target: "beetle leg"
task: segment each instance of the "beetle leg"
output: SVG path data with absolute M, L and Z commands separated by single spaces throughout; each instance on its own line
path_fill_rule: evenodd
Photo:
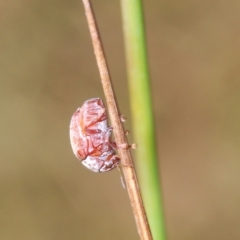
M 128 130 L 124 130 L 124 132 L 126 136 L 129 135 L 130 131 Z
M 129 135 L 130 131 L 128 130 L 124 130 L 124 132 L 126 136 Z M 109 127 L 108 129 L 111 133 L 113 131 L 113 127 Z
M 99 129 L 90 129 L 86 127 L 85 126 L 84 132 L 88 135 L 96 134 L 101 133 L 101 130 Z
M 108 142 L 109 146 L 110 146 L 115 149 L 117 149 L 118 148 L 116 142 L 112 141 L 110 141 Z
M 122 122 L 124 122 L 128 119 L 123 115 L 121 114 L 119 115 L 121 123 Z
M 129 148 L 134 149 L 138 148 L 137 147 L 137 144 L 134 143 L 129 145 L 130 144 L 124 143 L 122 144 L 116 145 L 118 149 L 131 149 Z
M 102 145 L 104 144 L 100 144 L 97 146 L 93 146 L 92 144 L 91 148 L 92 147 L 91 151 L 88 152 L 89 157 L 90 156 L 94 156 L 95 157 L 96 156 L 97 157 L 101 155 L 103 151 L 103 146 Z
M 112 158 L 105 160 L 103 165 L 102 166 L 99 170 L 99 172 L 105 172 L 110 170 L 118 166 L 120 161 L 120 158 L 116 155 L 111 154 L 111 155 L 108 156 Z

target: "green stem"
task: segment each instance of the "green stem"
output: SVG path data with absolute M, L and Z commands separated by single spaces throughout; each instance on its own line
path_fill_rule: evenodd
M 164 220 L 158 169 L 156 144 L 155 139 L 155 134 L 151 94 L 149 73 L 147 61 L 146 45 L 145 41 L 144 24 L 141 0 L 121 0 L 123 23 L 123 29 L 125 41 L 125 47 L 127 62 L 127 67 L 132 115 L 133 135 L 138 147 L 136 150 L 136 163 L 137 171 L 144 203 L 151 228 L 154 240 L 162 240 L 166 239 L 165 232 Z

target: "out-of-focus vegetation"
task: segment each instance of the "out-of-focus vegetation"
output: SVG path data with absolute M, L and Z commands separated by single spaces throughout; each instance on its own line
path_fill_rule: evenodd
M 64 240 L 69 239 L 138 239 L 127 194 L 121 186 L 119 173 L 115 171 L 104 174 L 96 174 L 89 171 L 80 164 L 71 151 L 68 133 L 68 128 L 71 115 L 86 99 L 93 97 L 103 97 L 102 91 L 81 1 L 15 1 L 0 1 L 1 16 L 0 59 L 1 129 L 0 208 L 0 239 Z M 152 85 L 157 128 L 158 146 L 163 188 L 166 222 L 169 240 L 240 239 L 239 223 L 240 219 L 240 191 L 238 182 L 240 181 L 240 74 L 239 67 L 240 43 L 239 39 L 240 5 L 239 1 L 178 1 L 144 2 Z M 121 112 L 128 117 L 126 128 L 131 130 L 131 117 L 129 111 L 119 1 L 93 1 L 100 28 Z M 130 136 L 130 141 L 138 142 Z

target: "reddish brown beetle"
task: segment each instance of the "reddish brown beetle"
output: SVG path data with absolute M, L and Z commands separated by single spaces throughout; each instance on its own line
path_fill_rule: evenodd
M 114 141 L 113 143 L 110 138 L 111 134 L 112 128 L 107 126 L 107 119 L 106 110 L 103 104 L 103 101 L 99 98 L 93 98 L 84 102 L 83 106 L 77 109 L 77 111 L 73 114 L 70 125 L 70 139 L 72 148 L 74 153 L 78 159 L 82 161 L 83 165 L 89 169 L 95 172 L 105 172 L 111 170 L 119 165 L 120 159 L 115 153 L 113 147 L 117 146 Z

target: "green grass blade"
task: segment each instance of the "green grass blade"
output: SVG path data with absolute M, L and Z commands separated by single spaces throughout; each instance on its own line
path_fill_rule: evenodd
M 154 240 L 166 240 L 165 232 L 161 192 L 159 177 L 155 136 L 154 122 L 153 115 L 149 73 L 147 59 L 143 17 L 142 6 L 142 2 L 139 0 L 121 0 L 122 9 L 123 27 L 125 42 L 126 55 L 130 97 L 132 116 L 133 135 L 138 147 L 135 151 L 136 155 L 136 162 L 137 172 L 140 183 L 141 191 L 149 222 Z

